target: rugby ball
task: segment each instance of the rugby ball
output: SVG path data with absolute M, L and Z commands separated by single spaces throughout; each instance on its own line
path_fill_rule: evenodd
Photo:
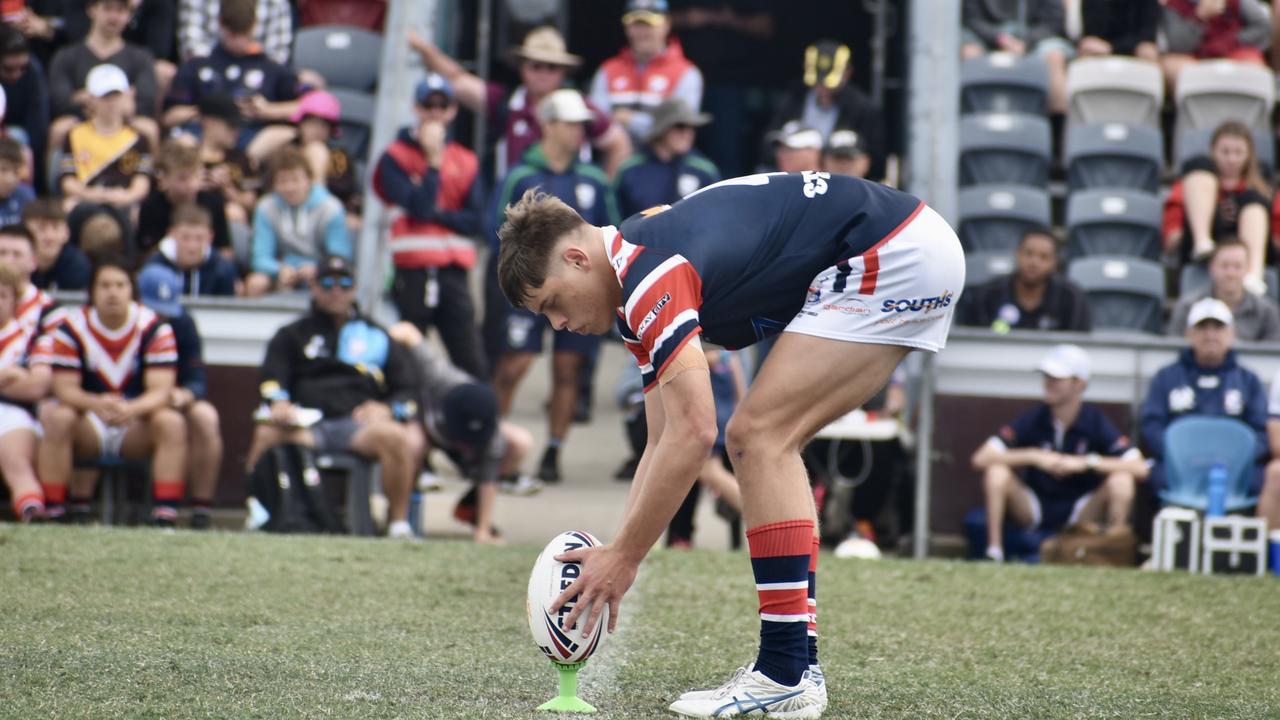
M 603 543 L 586 531 L 568 531 L 558 535 L 549 542 L 536 560 L 528 584 L 526 609 L 530 628 L 536 645 L 551 661 L 562 664 L 574 664 L 587 660 L 598 647 L 609 619 L 607 605 L 603 610 L 592 632 L 588 635 L 582 632 L 589 609 L 585 610 L 573 631 L 563 627 L 564 620 L 576 605 L 576 597 L 553 613 L 548 610 L 556 598 L 580 576 L 581 564 L 574 562 L 565 563 L 553 559 L 559 554 L 583 548 L 598 547 Z

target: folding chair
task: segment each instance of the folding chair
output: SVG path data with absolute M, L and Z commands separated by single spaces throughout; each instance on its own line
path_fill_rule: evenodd
M 1011 254 L 1027 230 L 1035 227 L 1048 226 L 1052 217 L 1048 191 L 1012 185 L 983 185 L 960 190 L 958 197 L 959 216 L 958 235 L 967 251 L 991 250 Z
M 1134 256 L 1159 261 L 1161 254 L 1162 203 L 1157 195 L 1127 190 L 1089 190 L 1072 193 L 1068 199 L 1066 217 L 1068 253 L 1072 258 L 1099 255 Z
M 1094 329 L 1136 330 L 1156 334 L 1162 333 L 1162 314 L 1164 294 L 1164 278 L 1162 266 L 1156 262 L 1134 257 L 1101 256 L 1080 258 L 1070 262 L 1067 276 L 1087 293 Z
M 1130 58 L 1114 57 L 1082 58 L 1074 61 L 1069 65 L 1067 74 L 1068 116 L 1070 124 L 1119 123 L 1155 127 L 1160 126 L 1160 113 L 1164 98 L 1164 85 L 1160 69 L 1156 64 Z
M 997 277 L 1006 276 L 1014 271 L 1015 263 L 1012 253 L 999 251 L 975 251 L 965 253 L 966 269 L 965 288 L 982 285 Z
M 1261 66 L 1225 60 L 1209 60 L 1187 65 L 1179 75 L 1177 85 L 1177 126 L 1179 133 L 1186 128 L 1212 129 L 1228 120 L 1237 120 L 1255 129 L 1268 130 L 1271 110 L 1275 100 L 1275 80 L 1271 71 Z
M 1163 504 L 1194 509 L 1203 512 L 1208 508 L 1208 475 L 1211 467 L 1220 463 L 1226 470 L 1227 480 L 1226 513 L 1235 512 L 1255 506 L 1259 499 L 1248 491 L 1255 464 L 1256 442 L 1254 432 L 1243 422 L 1234 418 L 1202 416 L 1185 416 L 1174 421 L 1166 429 L 1164 437 L 1164 462 L 1165 488 L 1158 493 Z
M 965 187 L 976 185 L 1003 183 L 1044 187 L 1047 183 L 1051 152 L 1051 137 L 1049 123 L 1046 118 L 1015 114 L 986 114 L 962 116 L 960 131 L 960 186 Z
M 1017 56 L 1006 53 L 992 53 L 982 57 L 965 60 L 961 66 L 961 113 L 1023 113 L 1040 116 L 1045 115 L 1049 82 L 1048 65 L 1038 57 Z
M 330 90 L 340 88 L 368 91 L 376 85 L 381 60 L 383 41 L 381 36 L 363 28 L 335 25 L 322 25 L 303 28 L 297 31 L 292 57 L 294 67 L 316 71 L 327 81 Z
M 1071 191 L 1106 188 L 1138 189 L 1148 193 L 1158 193 L 1164 158 L 1162 134 L 1158 128 L 1143 126 L 1128 126 L 1117 122 L 1098 125 L 1073 125 L 1068 128 L 1065 145 L 1065 161 L 1067 166 L 1068 186 Z
M 1180 172 L 1187 161 L 1198 156 L 1210 157 L 1211 151 L 1211 143 L 1213 134 L 1216 128 L 1186 128 L 1179 131 L 1175 139 L 1175 170 Z M 1263 175 L 1269 177 L 1275 165 L 1275 138 L 1269 130 L 1255 129 L 1251 132 L 1256 155 Z

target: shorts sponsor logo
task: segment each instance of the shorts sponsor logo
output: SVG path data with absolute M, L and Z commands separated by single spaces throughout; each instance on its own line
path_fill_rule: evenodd
M 870 307 L 862 300 L 855 298 L 847 298 L 837 303 L 827 303 L 822 306 L 824 310 L 842 313 L 842 314 L 863 316 L 871 313 Z
M 806 304 L 808 305 L 817 304 L 821 299 L 821 288 L 810 286 L 807 292 Z
M 937 296 L 902 299 L 886 299 L 881 306 L 881 313 L 929 312 L 949 307 L 955 294 L 948 290 Z
M 671 298 L 670 293 L 664 293 L 664 295 L 656 302 L 654 306 L 645 316 L 637 328 L 637 337 L 642 338 L 647 329 L 651 325 L 665 305 L 669 302 Z

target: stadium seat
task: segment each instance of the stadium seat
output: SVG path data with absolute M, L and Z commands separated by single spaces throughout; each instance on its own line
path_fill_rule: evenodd
M 1137 257 L 1100 256 L 1079 258 L 1071 262 L 1068 269 L 1068 277 L 1085 291 L 1088 298 L 1094 330 L 1136 330 L 1157 334 L 1163 332 L 1162 314 L 1164 294 L 1164 279 L 1163 268 L 1159 263 Z
M 1073 191 L 1108 188 L 1139 190 L 1150 193 L 1158 193 L 1164 158 L 1162 135 L 1158 128 L 1142 126 L 1130 126 L 1118 123 L 1108 123 L 1099 125 L 1071 125 L 1067 131 L 1065 150 L 1069 190 Z
M 1212 136 L 1216 128 L 1184 128 L 1179 131 L 1175 141 L 1175 170 L 1180 172 L 1187 161 L 1197 156 L 1209 156 Z M 1275 165 L 1275 140 L 1270 131 L 1254 129 L 1252 135 L 1256 154 L 1258 158 L 1261 172 L 1269 178 Z
M 327 81 L 329 90 L 340 88 L 369 91 L 376 85 L 382 54 L 382 39 L 380 35 L 361 28 L 335 25 L 323 25 L 303 28 L 297 31 L 292 58 L 294 67 L 316 71 Z
M 1048 191 L 1014 185 L 983 185 L 960 190 L 958 198 L 958 234 L 966 251 L 994 251 L 1011 254 L 1024 234 L 1030 228 L 1049 225 L 1051 218 L 1050 200 Z
M 1041 116 L 1046 114 L 1049 75 L 1047 63 L 1037 57 L 1023 57 L 998 52 L 964 61 L 961 66 L 961 113 L 1023 113 Z
M 1005 183 L 1043 187 L 1047 184 L 1051 153 L 1051 138 L 1049 122 L 1045 118 L 1019 114 L 997 114 L 962 116 L 960 132 L 960 186 L 965 187 L 976 185 Z
M 1186 128 L 1212 129 L 1228 120 L 1237 120 L 1255 129 L 1268 129 L 1271 110 L 1275 100 L 1274 76 L 1269 69 L 1256 65 L 1223 60 L 1210 60 L 1187 65 L 1180 73 L 1177 84 L 1177 126 L 1179 133 Z
M 1159 67 L 1152 63 L 1124 57 L 1103 57 L 1099 58 L 1083 58 L 1070 63 L 1067 74 L 1068 114 L 1069 124 L 1091 124 L 1116 122 L 1131 125 L 1159 127 L 1161 107 L 1164 99 L 1164 84 Z
M 1205 511 L 1208 505 L 1208 476 L 1210 468 L 1216 464 L 1224 465 L 1227 475 L 1227 494 L 1225 508 L 1226 512 L 1236 512 L 1255 506 L 1258 498 L 1248 493 L 1256 456 L 1255 435 L 1248 425 L 1234 418 L 1202 416 L 1186 416 L 1173 421 L 1164 432 L 1164 463 L 1165 487 L 1158 492 L 1161 503 Z
M 1134 256 L 1159 261 L 1161 254 L 1162 203 L 1157 195 L 1129 190 L 1087 190 L 1073 193 L 1068 198 L 1066 216 L 1068 255 L 1073 258 L 1100 255 Z
M 1183 296 L 1202 290 L 1210 285 L 1211 279 L 1206 266 L 1202 263 L 1196 262 L 1189 262 L 1182 266 L 1179 276 L 1179 293 Z M 1275 301 L 1280 303 L 1280 270 L 1273 266 L 1265 266 L 1264 271 L 1264 280 L 1267 286 L 1268 297 Z
M 350 155 L 362 163 L 366 159 L 375 111 L 376 100 L 374 94 L 341 88 L 330 88 L 330 92 L 339 100 L 341 107 L 340 119 L 338 125 L 340 132 L 334 141 Z
M 1003 251 L 974 251 L 966 253 L 966 271 L 965 284 L 966 288 L 982 285 L 997 277 L 1007 275 L 1014 271 L 1015 263 L 1012 253 Z

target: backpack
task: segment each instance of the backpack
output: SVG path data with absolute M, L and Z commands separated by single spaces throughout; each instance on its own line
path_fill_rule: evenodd
M 312 449 L 301 445 L 288 444 L 272 447 L 265 451 L 252 470 L 249 480 L 249 492 L 270 516 L 260 528 L 270 532 L 291 533 L 342 533 L 345 529 L 328 501 Z

